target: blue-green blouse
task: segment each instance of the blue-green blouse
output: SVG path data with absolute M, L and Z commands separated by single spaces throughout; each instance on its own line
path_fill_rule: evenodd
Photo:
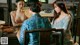
M 47 18 L 43 18 L 38 14 L 33 14 L 30 18 L 24 21 L 21 27 L 20 34 L 20 40 L 19 38 L 20 45 L 24 45 L 23 44 L 24 39 L 23 41 L 24 38 L 24 31 L 26 30 L 30 30 L 42 28 L 51 28 L 51 26 Z M 39 37 L 38 33 L 34 32 L 36 33 L 29 33 L 29 35 L 26 35 L 29 39 L 30 40 L 28 44 L 29 45 L 39 45 L 39 38 L 37 37 Z

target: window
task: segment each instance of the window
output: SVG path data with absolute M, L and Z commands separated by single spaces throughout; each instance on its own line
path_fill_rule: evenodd
M 48 3 L 48 0 L 38 0 L 43 3 Z
M 26 2 L 29 0 L 24 0 Z
M 46 0 L 38 0 L 41 2 L 46 2 Z
M 43 3 L 48 3 L 48 0 L 38 0 Z M 29 0 L 24 0 L 26 2 Z

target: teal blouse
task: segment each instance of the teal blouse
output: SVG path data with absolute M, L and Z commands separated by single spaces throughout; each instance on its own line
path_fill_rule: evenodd
M 20 37 L 19 41 L 21 45 L 23 45 L 23 40 L 24 42 L 23 38 L 24 40 L 24 31 L 27 30 L 31 30 L 35 29 L 46 28 L 44 29 L 49 28 L 51 28 L 51 26 L 47 18 L 43 18 L 38 14 L 33 14 L 30 18 L 24 21 L 21 27 L 20 33 Z M 26 35 L 29 39 L 30 40 L 28 44 L 29 45 L 39 45 L 39 40 L 38 36 L 39 38 L 39 33 L 35 33 L 37 32 L 33 33 L 29 33 L 28 35 Z

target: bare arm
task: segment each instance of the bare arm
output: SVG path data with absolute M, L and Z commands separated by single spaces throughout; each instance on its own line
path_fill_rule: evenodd
M 15 11 L 11 11 L 13 12 L 10 12 L 11 19 L 13 26 L 16 24 L 15 21 L 16 12 Z

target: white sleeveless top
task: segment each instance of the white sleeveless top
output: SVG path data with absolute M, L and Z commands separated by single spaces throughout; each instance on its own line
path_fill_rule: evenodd
M 52 20 L 51 25 L 52 28 L 61 29 L 67 30 L 69 28 L 70 18 L 72 18 L 68 15 L 64 16 L 61 20 L 57 21 L 55 19 L 55 22 L 53 18 L 53 22 Z

